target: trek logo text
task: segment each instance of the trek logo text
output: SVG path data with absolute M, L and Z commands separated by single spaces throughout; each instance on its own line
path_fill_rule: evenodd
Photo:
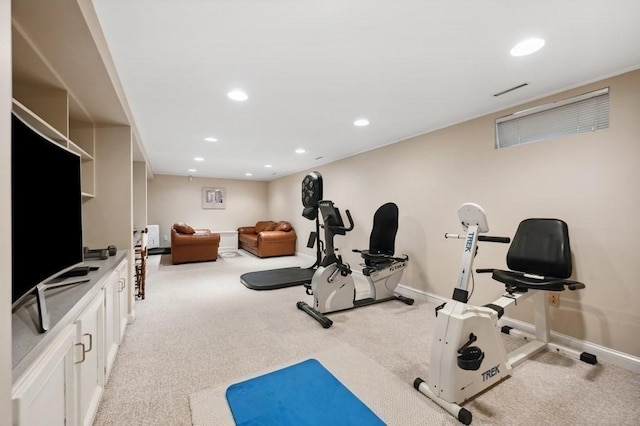
M 482 373 L 483 381 L 485 381 L 496 375 L 500 373 L 498 368 L 499 366 L 500 365 L 496 365 L 496 366 Z
M 475 233 L 473 232 L 469 234 L 468 234 L 466 243 L 465 248 L 465 252 L 470 252 L 472 245 Z

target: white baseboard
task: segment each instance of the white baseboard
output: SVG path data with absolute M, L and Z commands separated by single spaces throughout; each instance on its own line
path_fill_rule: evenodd
M 632 355 L 628 354 L 593 343 L 577 339 L 573 337 L 553 331 L 551 331 L 551 340 L 556 343 L 560 344 L 579 351 L 587 352 L 596 356 L 599 362 L 605 362 L 635 373 L 640 373 L 640 358 Z M 400 284 L 399 286 L 399 293 L 415 299 L 429 302 L 438 305 L 443 303 L 450 299 L 445 298 L 420 290 Z M 507 325 L 529 333 L 535 334 L 534 324 L 532 324 L 510 318 L 503 316 L 500 320 L 500 325 Z

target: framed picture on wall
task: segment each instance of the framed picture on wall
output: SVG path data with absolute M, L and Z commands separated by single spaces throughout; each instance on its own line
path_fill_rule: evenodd
M 224 209 L 226 206 L 226 192 L 225 188 L 217 187 L 202 187 L 202 209 Z

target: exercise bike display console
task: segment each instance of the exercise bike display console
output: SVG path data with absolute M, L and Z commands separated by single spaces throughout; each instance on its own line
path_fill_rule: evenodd
M 370 250 L 352 250 L 360 253 L 365 261 L 363 272 L 369 285 L 368 297 L 356 300 L 356 289 L 350 265 L 344 262 L 338 248 L 334 247 L 334 236 L 345 235 L 355 227 L 349 210 L 345 211 L 349 224 L 348 228 L 345 224 L 339 210 L 330 200 L 322 200 L 317 203 L 322 216 L 325 235 L 325 245 L 324 256 L 313 276 L 310 284 L 305 286 L 307 294 L 314 296 L 313 307 L 302 301 L 297 302 L 297 307 L 304 311 L 321 324 L 323 328 L 329 328 L 333 323 L 325 314 L 365 306 L 390 300 L 399 300 L 409 305 L 413 304 L 414 300 L 397 293 L 396 288 L 404 270 L 408 264 L 408 256 L 393 257 L 395 235 L 397 231 L 398 208 L 394 203 L 388 203 L 379 208 L 374 217 L 374 229 L 370 238 Z
M 507 253 L 508 271 L 496 269 L 478 269 L 478 273 L 492 273 L 492 278 L 505 284 L 506 293 L 495 301 L 484 306 L 474 306 L 468 303 L 469 297 L 468 290 L 478 241 L 509 243 L 509 238 L 478 235 L 489 231 L 485 211 L 478 204 L 466 203 L 459 208 L 459 219 L 467 235 L 445 234 L 445 238 L 456 238 L 465 240 L 461 265 L 452 299 L 437 307 L 433 342 L 427 380 L 415 378 L 414 388 L 431 399 L 467 426 L 472 422 L 472 413 L 459 405 L 512 374 L 512 368 L 541 351 L 547 349 L 592 364 L 598 363 L 594 355 L 578 351 L 551 341 L 546 291 L 574 290 L 584 288 L 584 284 L 569 280 L 572 268 L 567 224 L 557 219 L 528 219 L 521 222 Z M 499 328 L 498 321 L 507 307 L 518 304 L 529 296 L 534 299 L 535 333 L 531 334 L 509 327 Z M 505 349 L 500 332 L 523 338 L 529 342 L 508 354 Z

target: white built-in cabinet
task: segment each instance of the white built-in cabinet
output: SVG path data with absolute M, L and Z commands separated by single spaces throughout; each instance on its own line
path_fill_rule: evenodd
M 78 405 L 76 398 L 75 364 L 77 349 L 75 345 L 76 341 L 76 325 L 68 325 L 59 335 L 37 362 L 33 363 L 30 368 L 13 387 L 13 424 L 21 426 L 69 426 L 76 425 L 76 409 Z
M 116 326 L 118 329 L 118 345 L 121 343 L 124 337 L 128 321 L 128 303 L 130 292 L 134 289 L 130 289 L 127 264 L 123 263 L 116 270 L 118 286 L 117 301 L 118 308 L 117 309 L 117 322 Z
M 121 289 L 127 286 L 127 282 L 119 277 L 119 271 L 127 271 L 128 261 L 125 256 L 122 261 L 95 285 L 98 290 L 94 292 L 91 299 L 72 322 L 66 326 L 30 365 L 14 384 L 13 393 L 14 425 L 25 426 L 59 425 L 64 426 L 80 425 L 89 426 L 93 423 L 99 404 L 119 347 L 119 343 L 124 330 L 119 327 L 123 324 L 120 305 Z
M 13 396 L 13 425 L 62 425 L 91 424 L 127 326 L 135 320 L 135 300 L 133 280 L 133 227 L 146 228 L 146 181 L 149 170 L 140 140 L 91 1 L 65 0 L 13 0 L 12 5 L 12 110 L 33 127 L 57 143 L 80 155 L 82 180 L 83 245 L 92 248 L 105 248 L 110 244 L 125 252 L 121 262 L 100 278 L 99 290 L 90 301 L 83 301 L 82 312 L 74 313 L 73 322 L 58 328 L 44 337 L 46 350 L 37 350 L 33 361 L 14 363 Z M 14 337 L 14 353 L 22 350 Z
M 102 297 L 98 294 L 75 322 L 76 326 L 76 343 L 79 359 L 75 361 L 76 373 L 78 416 L 78 425 L 91 425 L 100 401 L 105 383 L 104 376 L 104 336 L 106 329 L 106 324 L 104 320 L 104 302 Z
M 103 293 L 105 310 L 105 320 L 110 326 L 105 331 L 105 342 L 106 352 L 104 369 L 105 379 L 108 379 L 116 357 L 117 351 L 124 337 L 128 321 L 128 311 L 127 307 L 128 297 L 128 281 L 127 277 L 128 271 L 127 264 L 123 261 L 110 275 L 105 282 L 103 289 Z
M 103 289 L 103 293 L 105 310 L 105 323 L 111 325 L 105 329 L 105 363 L 104 370 L 105 378 L 108 379 L 116 356 L 119 344 L 119 326 L 118 315 L 119 307 L 117 304 L 119 297 L 119 283 L 117 274 L 114 270 L 109 276 L 105 282 Z

